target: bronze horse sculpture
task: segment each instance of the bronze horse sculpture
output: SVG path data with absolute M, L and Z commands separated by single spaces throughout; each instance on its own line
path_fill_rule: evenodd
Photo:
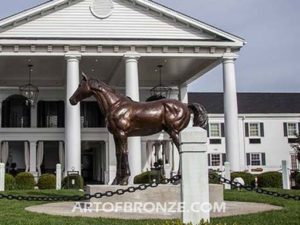
M 83 78 L 77 89 L 69 100 L 72 105 L 75 105 L 82 100 L 92 96 L 96 98 L 101 111 L 105 117 L 108 130 L 113 135 L 116 147 L 117 171 L 113 184 L 127 185 L 130 174 L 130 170 L 128 160 L 127 137 L 136 136 L 145 136 L 155 134 L 164 130 L 164 131 L 168 133 L 179 151 L 180 147 L 179 138 L 179 132 L 188 126 L 192 112 L 194 116 L 193 122 L 195 126 L 205 127 L 207 123 L 207 115 L 205 109 L 199 104 L 185 104 L 179 101 L 170 99 L 165 99 L 149 102 L 136 102 L 114 90 L 114 89 L 103 82 L 95 79 L 90 79 L 83 73 Z

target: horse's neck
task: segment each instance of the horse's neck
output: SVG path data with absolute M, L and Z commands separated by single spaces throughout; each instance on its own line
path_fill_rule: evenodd
M 97 90 L 98 91 L 94 91 L 94 96 L 97 100 L 100 105 L 101 105 L 100 108 L 102 108 L 102 113 L 106 115 L 108 111 L 109 111 L 111 106 L 116 104 L 123 96 L 122 97 L 119 93 L 115 93 L 107 91 Z

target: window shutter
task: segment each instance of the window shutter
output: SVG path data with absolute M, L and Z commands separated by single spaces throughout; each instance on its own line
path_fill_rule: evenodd
M 245 123 L 245 136 L 248 137 L 249 137 L 249 127 L 248 123 Z
M 207 154 L 208 160 L 208 166 L 211 166 L 210 154 Z
M 298 123 L 298 135 L 300 135 L 300 123 Z
M 262 160 L 262 165 L 265 166 L 266 164 L 266 160 L 265 153 L 263 153 L 261 154 Z
M 224 166 L 224 162 L 225 163 L 227 159 L 226 158 L 226 153 L 223 153 L 222 156 L 222 162 Z
M 284 136 L 287 137 L 288 136 L 287 133 L 287 123 L 285 123 L 283 124 L 284 132 Z
M 225 130 L 224 123 L 221 123 L 221 137 L 225 137 Z
M 58 123 L 58 127 L 62 128 L 63 126 L 64 128 L 64 122 L 65 118 L 64 111 L 64 101 L 58 101 L 57 104 L 57 111 Z
M 209 135 L 209 131 L 210 125 L 208 122 L 207 126 L 207 130 L 206 128 L 207 132 L 207 137 L 211 136 Z
M 246 154 L 247 160 L 247 164 L 249 167 L 250 163 L 250 153 L 248 153 Z
M 264 137 L 264 123 L 260 123 L 260 136 L 263 137 Z

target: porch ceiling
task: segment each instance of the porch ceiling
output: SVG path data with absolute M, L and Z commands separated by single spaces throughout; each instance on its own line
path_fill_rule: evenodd
M 32 63 L 34 66 L 34 70 L 32 74 L 32 83 L 40 87 L 54 87 L 65 86 L 66 63 L 64 57 L 21 57 L 12 56 L 10 57 L 0 57 L 0 86 L 13 87 L 24 84 L 28 79 L 28 63 Z M 170 57 L 166 58 L 162 57 L 144 57 L 139 59 L 139 78 L 141 87 L 151 87 L 157 85 L 159 81 L 159 74 L 156 70 L 158 64 L 164 65 L 162 76 L 162 80 L 165 85 L 174 86 L 178 85 L 190 79 L 202 71 L 206 70 L 216 63 L 218 59 L 206 59 L 182 57 Z M 120 87 L 124 87 L 125 83 L 125 64 L 121 57 L 82 57 L 80 64 L 80 69 L 90 76 L 100 79 L 112 85 Z

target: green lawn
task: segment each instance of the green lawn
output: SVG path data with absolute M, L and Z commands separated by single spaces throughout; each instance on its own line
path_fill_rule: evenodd
M 50 216 L 42 214 L 38 214 L 25 211 L 24 208 L 31 205 L 41 204 L 41 202 L 22 202 L 15 200 L 0 200 L 0 225 L 35 225 L 39 224 L 48 225 L 60 225 L 64 224 L 75 225 L 83 225 L 105 224 L 109 225 L 118 224 L 134 225 L 143 224 L 179 224 L 178 221 L 169 221 L 166 223 L 160 220 L 119 220 L 105 219 L 83 218 L 78 217 L 74 218 L 57 216 Z M 224 223 L 228 224 L 271 225 L 300 225 L 300 202 L 298 201 L 281 199 L 263 195 L 259 195 L 253 192 L 240 191 L 242 192 L 234 191 L 225 191 L 225 199 L 235 201 L 243 201 L 267 203 L 282 206 L 284 210 L 240 216 L 212 219 L 212 224 Z M 81 192 L 71 191 L 21 191 L 10 191 L 9 194 L 50 195 L 66 195 L 82 194 Z M 300 195 L 300 191 L 290 191 L 288 193 Z

